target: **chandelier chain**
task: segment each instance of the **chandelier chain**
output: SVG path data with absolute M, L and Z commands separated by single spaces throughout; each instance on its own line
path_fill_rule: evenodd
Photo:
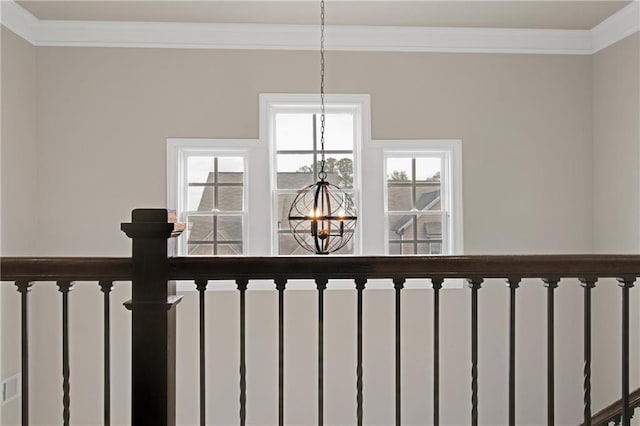
M 325 4 L 324 0 L 321 0 L 320 4 L 321 10 L 321 27 L 320 50 L 320 66 L 321 64 L 320 76 L 321 120 L 320 136 L 321 152 L 321 166 L 318 176 L 321 180 L 325 179 L 327 175 L 325 169 L 325 150 L 324 145 L 325 123 L 325 100 L 324 87 L 325 65 L 325 47 L 324 49 L 325 37 L 324 33 L 325 27 Z

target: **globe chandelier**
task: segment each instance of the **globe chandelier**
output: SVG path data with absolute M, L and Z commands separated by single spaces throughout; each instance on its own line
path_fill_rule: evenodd
M 321 159 L 317 182 L 299 190 L 290 208 L 288 218 L 292 235 L 298 244 L 306 250 L 318 254 L 328 254 L 337 251 L 346 246 L 353 237 L 357 220 L 355 205 L 351 197 L 339 187 L 328 182 L 325 167 L 325 98 L 324 88 L 325 60 L 324 54 L 325 2 L 321 0 L 320 80 L 320 108 L 321 112 L 320 141 L 320 148 Z

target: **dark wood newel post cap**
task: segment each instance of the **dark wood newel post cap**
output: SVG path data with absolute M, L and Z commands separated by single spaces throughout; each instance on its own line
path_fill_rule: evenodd
M 169 214 L 167 209 L 134 209 L 132 212 L 132 223 L 121 223 L 121 230 L 130 238 L 164 238 L 166 239 L 179 236 L 183 230 L 176 226 L 177 224 L 169 222 Z

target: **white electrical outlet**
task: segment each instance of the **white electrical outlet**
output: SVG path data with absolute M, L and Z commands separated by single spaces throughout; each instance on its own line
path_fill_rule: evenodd
M 0 400 L 2 405 L 3 405 L 17 398 L 21 395 L 21 374 L 19 373 L 3 381 L 0 385 Z

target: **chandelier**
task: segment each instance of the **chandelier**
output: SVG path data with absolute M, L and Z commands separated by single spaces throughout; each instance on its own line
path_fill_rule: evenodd
M 321 118 L 320 135 L 321 159 L 317 182 L 299 190 L 290 208 L 288 218 L 291 232 L 297 243 L 306 250 L 318 254 L 328 254 L 337 251 L 346 246 L 353 237 L 357 219 L 355 206 L 351 197 L 338 187 L 328 182 L 327 178 L 324 143 L 325 125 L 324 76 L 325 70 L 324 49 L 325 3 L 321 0 L 320 78 L 320 102 Z

